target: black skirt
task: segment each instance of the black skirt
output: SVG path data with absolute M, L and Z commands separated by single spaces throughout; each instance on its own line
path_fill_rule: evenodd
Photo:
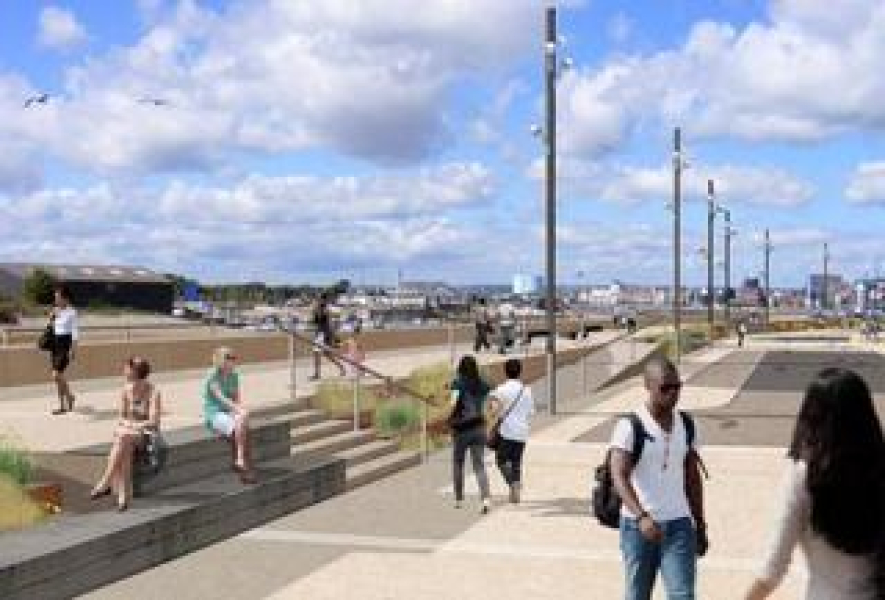
M 65 371 L 70 362 L 70 354 L 73 342 L 72 335 L 69 334 L 65 335 L 56 335 L 54 345 L 50 355 L 51 366 L 53 370 L 60 373 Z

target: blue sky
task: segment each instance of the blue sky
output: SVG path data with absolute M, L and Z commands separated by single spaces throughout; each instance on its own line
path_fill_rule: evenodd
M 528 130 L 542 119 L 542 0 L 425 0 L 418 11 L 410 0 L 186 1 L 151 0 L 105 3 L 0 0 L 0 234 L 0 260 L 137 264 L 211 281 L 323 282 L 346 276 L 358 282 L 392 282 L 401 268 L 408 279 L 441 279 L 456 283 L 507 282 L 516 273 L 543 271 L 542 148 Z M 885 74 L 878 65 L 885 52 L 885 5 L 876 0 L 842 0 L 837 14 L 816 0 L 562 0 L 558 23 L 574 66 L 559 79 L 559 280 L 568 283 L 669 283 L 672 273 L 670 152 L 674 126 L 682 127 L 688 160 L 683 236 L 685 280 L 702 285 L 707 275 L 699 250 L 706 240 L 705 181 L 712 177 L 738 231 L 733 248 L 733 279 L 759 274 L 762 263 L 761 231 L 772 230 L 772 284 L 796 287 L 821 266 L 823 243 L 829 242 L 833 270 L 855 278 L 885 267 L 885 246 L 880 225 L 885 197 Z M 23 106 L 28 97 L 48 92 L 49 102 Z M 722 245 L 721 219 L 716 232 L 717 258 Z

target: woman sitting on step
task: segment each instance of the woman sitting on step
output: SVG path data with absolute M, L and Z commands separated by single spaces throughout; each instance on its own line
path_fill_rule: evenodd
M 127 508 L 132 497 L 132 474 L 133 456 L 138 448 L 146 442 L 148 433 L 159 431 L 161 410 L 160 392 L 148 379 L 151 370 L 148 361 L 141 357 L 133 356 L 124 363 L 124 376 L 126 381 L 121 397 L 120 418 L 109 455 L 106 469 L 89 496 L 94 500 L 116 492 L 118 510 L 122 511 Z
M 239 475 L 242 482 L 246 484 L 254 484 L 256 480 L 252 463 L 248 413 L 241 400 L 238 374 L 235 368 L 236 356 L 230 348 L 220 346 L 213 354 L 213 367 L 209 372 L 203 386 L 205 424 L 213 432 L 231 441 L 233 453 L 233 468 Z

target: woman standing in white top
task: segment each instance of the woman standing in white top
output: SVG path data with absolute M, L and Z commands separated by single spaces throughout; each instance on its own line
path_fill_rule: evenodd
M 56 386 L 59 403 L 59 408 L 51 412 L 55 415 L 63 414 L 74 409 L 75 399 L 64 373 L 70 362 L 74 357 L 79 334 L 77 312 L 71 304 L 70 292 L 64 287 L 55 288 L 54 297 L 54 306 L 50 318 L 53 326 L 54 340 L 50 356 L 52 376 Z
M 763 569 L 745 597 L 749 600 L 762 600 L 771 594 L 787 571 L 794 547 L 799 543 L 807 559 L 809 575 L 805 600 L 885 600 L 885 441 L 867 384 L 856 374 L 846 369 L 828 368 L 821 372 L 809 386 L 800 410 L 788 455 L 793 460 L 787 479 L 786 494 Z

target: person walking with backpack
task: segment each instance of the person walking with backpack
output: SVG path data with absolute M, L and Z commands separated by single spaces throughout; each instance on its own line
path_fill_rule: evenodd
M 501 416 L 497 426 L 499 439 L 495 448 L 497 466 L 509 488 L 509 501 L 515 504 L 520 502 L 522 482 L 522 458 L 529 435 L 531 415 L 535 412 L 534 402 L 531 389 L 520 380 L 523 365 L 519 359 L 511 358 L 504 363 L 504 370 L 507 380 L 496 388 L 491 394 L 494 412 Z
M 668 600 L 695 600 L 696 559 L 706 552 L 707 546 L 700 467 L 694 423 L 689 415 L 676 409 L 682 384 L 676 367 L 669 359 L 658 356 L 649 361 L 644 373 L 644 384 L 649 396 L 646 402 L 633 416 L 619 420 L 612 436 L 610 459 L 614 486 L 621 500 L 620 543 L 625 571 L 625 600 L 650 600 L 658 571 L 662 574 Z
M 476 360 L 472 355 L 466 355 L 460 360 L 454 380 L 451 385 L 451 401 L 453 406 L 449 421 L 453 432 L 453 484 L 455 496 L 455 509 L 463 506 L 464 464 L 467 452 L 469 451 L 480 492 L 482 504 L 481 513 L 488 513 L 490 506 L 490 495 L 488 478 L 485 469 L 483 458 L 486 442 L 484 410 L 490 388 L 481 377 Z
M 771 594 L 787 571 L 795 546 L 801 545 L 809 571 L 805 600 L 885 600 L 885 437 L 868 387 L 861 377 L 848 369 L 826 368 L 810 383 L 798 415 L 788 455 L 790 461 L 780 513 L 761 572 L 745 596 L 746 600 L 762 600 Z

